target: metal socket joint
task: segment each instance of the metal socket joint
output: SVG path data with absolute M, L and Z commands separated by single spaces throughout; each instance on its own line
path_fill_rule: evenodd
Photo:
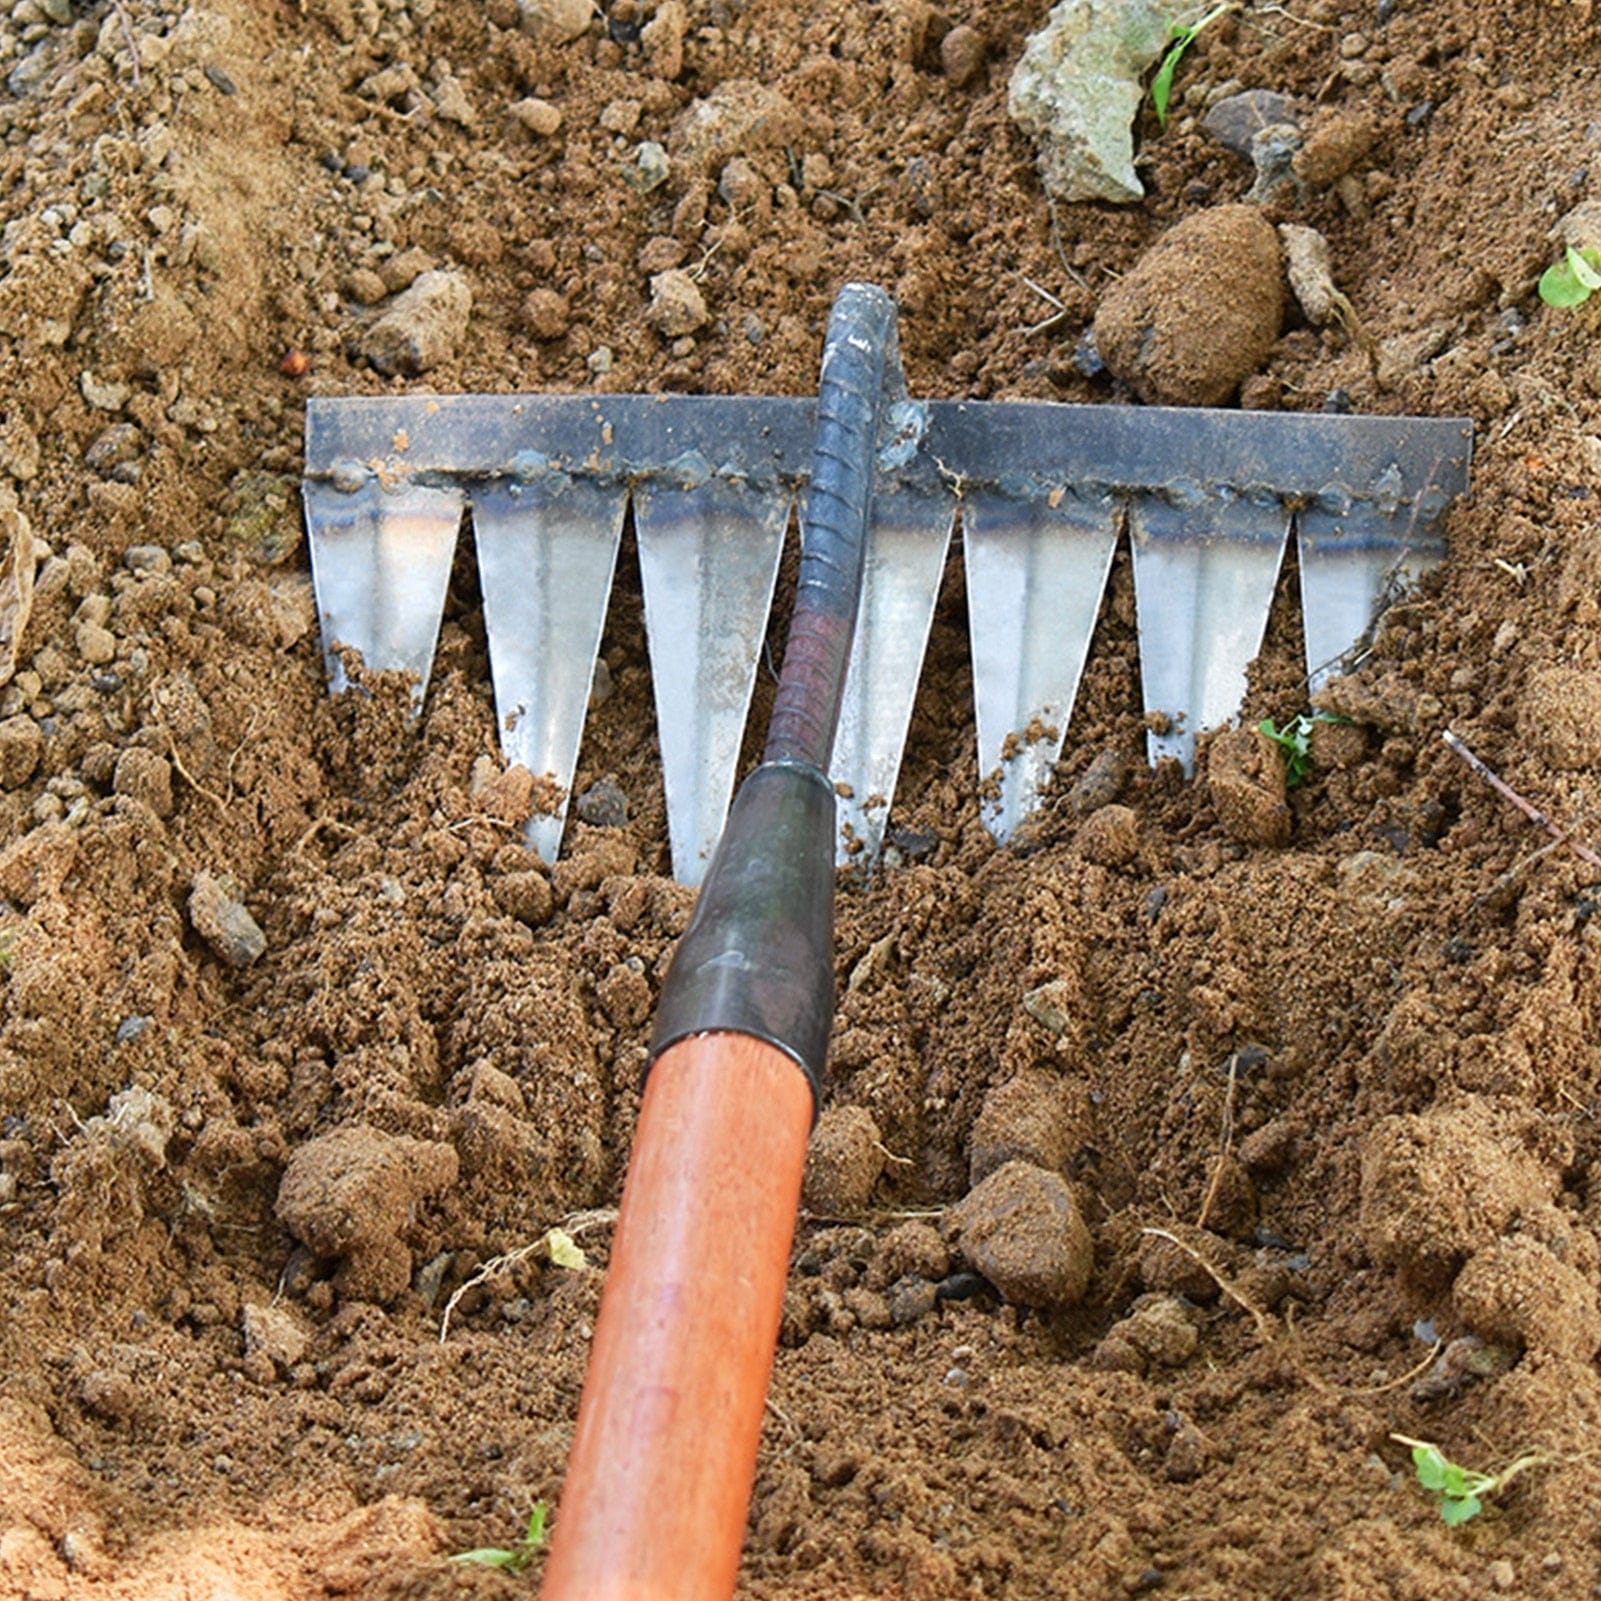
M 671 1046 L 691 1036 L 720 1032 L 739 1033 L 765 1041 L 788 1054 L 806 1075 L 817 1105 L 833 1011 L 833 929 L 835 796 L 829 780 L 811 764 L 783 760 L 763 763 L 741 785 L 688 927 L 674 955 L 657 1008 L 650 1062 Z

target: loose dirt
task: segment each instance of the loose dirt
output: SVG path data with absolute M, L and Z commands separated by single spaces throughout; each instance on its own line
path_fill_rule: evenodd
M 692 897 L 670 881 L 638 578 L 626 543 L 564 858 L 548 872 L 516 840 L 529 784 L 499 767 L 476 576 L 463 550 L 421 719 L 403 683 L 327 698 L 295 493 L 306 396 L 433 389 L 809 391 L 833 289 L 864 276 L 896 293 L 910 385 L 924 395 L 1129 401 L 1075 351 L 1103 293 L 1173 224 L 1246 195 L 1259 176 L 1201 124 L 1213 104 L 1247 88 L 1289 96 L 1303 141 L 1263 203 L 1269 221 L 1315 227 L 1372 348 L 1288 312 L 1244 405 L 1472 414 L 1479 428 L 1473 495 L 1450 519 L 1447 563 L 1388 615 L 1362 668 L 1330 693 L 1307 781 L 1281 795 L 1263 748 L 1220 744 L 1211 783 L 1145 767 L 1129 561 L 1120 553 L 1050 804 L 1022 842 L 996 851 L 980 824 L 961 572 L 947 576 L 897 797 L 899 866 L 841 894 L 838 1018 L 826 1101 L 851 1169 L 800 1226 L 741 1580 L 753 1598 L 1586 1596 L 1601 1582 L 1596 1473 L 1601 1068 L 1596 873 L 1492 793 L 1439 739 L 1449 725 L 1577 841 L 1601 835 L 1601 322 L 1536 299 L 1558 219 L 1601 192 L 1595 29 L 1588 1 L 1290 0 L 1217 20 L 1184 57 L 1168 129 L 1141 122 L 1142 204 L 1047 207 L 1004 86 L 1043 5 L 665 0 L 573 8 L 429 0 L 17 0 L 0 26 L 3 264 L 0 273 L 0 961 L 0 1594 L 84 1598 L 512 1595 L 519 1581 L 446 1563 L 448 1552 L 515 1540 L 536 1500 L 557 1502 L 660 976 Z M 989 1175 L 1042 1199 L 1007 1212 L 1067 1230 L 1058 1273 L 1027 1307 L 973 1274 L 944 1215 Z M 1529 1450 L 1547 1458 L 1462 1530 L 1445 1527 L 1392 1433 L 1494 1472 Z M 1306 711 L 1290 573 L 1245 708 L 1283 723 Z M 478 1270 L 564 1224 L 590 1261 Z M 1002 1241 L 1031 1285 L 1027 1236 Z

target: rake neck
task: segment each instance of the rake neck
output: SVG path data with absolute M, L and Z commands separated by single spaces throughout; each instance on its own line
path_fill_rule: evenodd
M 853 636 L 862 581 L 879 425 L 889 374 L 892 392 L 899 374 L 894 302 L 875 285 L 846 285 L 837 300 L 824 352 L 811 480 L 802 508 L 802 551 L 796 601 L 763 760 L 800 762 L 828 774 Z

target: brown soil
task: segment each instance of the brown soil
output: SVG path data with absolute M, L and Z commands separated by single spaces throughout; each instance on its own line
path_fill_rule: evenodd
M 0 294 L 1 603 L 17 672 L 0 693 L 0 1594 L 44 1598 L 512 1594 L 515 1580 L 447 1565 L 447 1552 L 514 1538 L 534 1501 L 557 1501 L 660 972 L 691 898 L 669 881 L 638 579 L 626 550 L 603 648 L 611 691 L 590 721 L 577 789 L 619 788 L 627 826 L 575 825 L 552 873 L 513 842 L 528 786 L 499 775 L 477 580 L 463 555 L 421 721 L 401 684 L 328 700 L 295 497 L 305 397 L 416 388 L 809 391 L 833 289 L 866 276 L 897 294 L 911 387 L 926 395 L 1120 400 L 1069 360 L 1103 290 L 1174 222 L 1245 194 L 1253 174 L 1199 125 L 1210 96 L 1232 84 L 1295 96 L 1308 140 L 1269 217 L 1316 227 L 1376 352 L 1292 320 L 1245 391 L 1248 405 L 1472 414 L 1480 425 L 1473 498 L 1452 516 L 1447 564 L 1389 617 L 1365 666 L 1330 699 L 1359 725 L 1318 740 L 1286 817 L 1255 754 L 1209 785 L 1146 770 L 1127 553 L 1119 556 L 1052 802 L 1021 848 L 995 851 L 980 823 L 960 570 L 942 598 L 897 804 L 916 858 L 842 897 L 830 1106 L 869 1113 L 878 1138 L 837 1189 L 860 1214 L 802 1219 L 746 1549 L 743 1590 L 753 1597 L 1584 1596 L 1601 1584 L 1596 1473 L 1601 1067 L 1595 871 L 1513 811 L 1440 742 L 1448 724 L 1579 842 L 1601 834 L 1601 348 L 1593 309 L 1547 311 L 1533 294 L 1557 218 L 1601 189 L 1590 0 L 1290 0 L 1215 22 L 1185 57 L 1169 129 L 1143 124 L 1145 203 L 1047 210 L 1004 88 L 1042 4 L 619 0 L 569 44 L 520 32 L 514 0 L 19 1 L 1 25 L 4 249 Z M 1072 1235 L 1065 1272 L 1031 1309 L 966 1278 L 941 1214 L 1012 1163 Z M 1393 1432 L 1492 1471 L 1531 1449 L 1549 1458 L 1461 1531 L 1443 1525 Z M 1247 705 L 1281 721 L 1304 711 L 1290 576 Z M 533 1252 L 446 1304 L 484 1262 L 565 1222 L 595 1265 L 560 1269 Z M 361 357 L 368 328 L 431 270 L 415 341 L 372 335 L 392 378 Z M 673 159 L 660 189 L 626 180 L 647 139 Z

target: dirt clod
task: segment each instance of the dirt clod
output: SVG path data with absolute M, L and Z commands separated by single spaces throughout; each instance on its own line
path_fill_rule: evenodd
M 361 341 L 362 354 L 380 374 L 417 376 L 449 360 L 465 336 L 473 298 L 465 276 L 458 272 L 434 271 L 421 274 L 366 332 Z
M 1594 1283 L 1582 1273 L 1557 1257 L 1547 1246 L 1528 1236 L 1520 1235 L 1494 1242 L 1473 1254 L 1452 1285 L 1452 1303 L 1465 1325 L 1486 1340 L 1515 1348 L 1529 1348 L 1588 1363 L 1601 1345 L 1601 1312 Z
M 1374 1259 L 1428 1285 L 1454 1274 L 1466 1259 L 1492 1243 L 1516 1216 L 1546 1205 L 1557 1191 L 1559 1170 L 1555 1156 L 1531 1141 L 1535 1131 L 1523 1120 L 1478 1098 L 1456 1106 L 1385 1119 L 1376 1125 L 1363 1146 L 1361 1220 L 1364 1237 Z
M 1162 236 L 1133 269 L 1104 295 L 1093 320 L 1096 345 L 1109 370 L 1150 404 L 1210 406 L 1223 403 L 1261 366 L 1280 331 L 1283 315 L 1282 273 L 1277 235 L 1255 205 L 1221 206 L 1190 216 Z
M 1081 1300 L 1088 1288 L 1093 1264 L 1093 1243 L 1072 1193 L 1060 1175 L 1016 1159 L 989 1174 L 944 1216 L 943 1229 L 964 1259 L 1008 1300 L 1022 1306 L 1049 1307 L 1071 1306 Z
M 1289 841 L 1292 818 L 1287 801 L 1285 761 L 1276 746 L 1256 729 L 1244 728 L 1217 734 L 1207 751 L 1207 781 L 1211 800 L 1222 826 L 1233 839 L 1249 844 L 1281 846 Z
M 868 1111 L 860 1107 L 846 1106 L 826 1109 L 819 1118 L 808 1149 L 803 1188 L 803 1205 L 820 1216 L 846 1218 L 858 1216 L 865 1210 L 888 1158 L 878 1125 Z
M 291 1157 L 278 1190 L 275 1211 L 286 1228 L 320 1257 L 340 1260 L 339 1284 L 350 1299 L 390 1303 L 405 1289 L 411 1277 L 412 1255 L 405 1242 L 421 1203 L 445 1192 L 457 1181 L 459 1166 L 455 1150 L 443 1143 L 391 1135 L 365 1125 L 335 1130 L 298 1148 Z

